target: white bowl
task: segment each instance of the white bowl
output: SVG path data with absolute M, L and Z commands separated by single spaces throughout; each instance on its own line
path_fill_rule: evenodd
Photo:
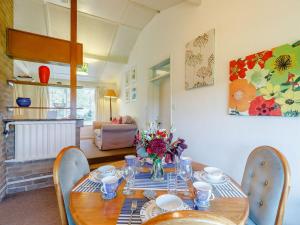
M 177 210 L 183 206 L 183 202 L 178 196 L 169 194 L 164 194 L 155 199 L 157 200 L 155 201 L 157 206 L 164 211 L 173 211 Z
M 223 177 L 223 173 L 222 170 L 218 169 L 220 168 L 212 167 L 205 167 L 204 170 L 205 171 L 208 178 L 214 180 L 219 180 Z
M 114 166 L 110 165 L 105 165 L 107 166 L 102 166 L 97 169 L 97 173 L 99 177 L 103 177 L 111 175 L 112 176 L 113 174 L 114 176 L 116 172 L 116 168 Z

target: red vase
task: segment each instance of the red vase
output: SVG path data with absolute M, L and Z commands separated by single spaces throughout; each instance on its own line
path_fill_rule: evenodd
M 49 67 L 45 66 L 40 66 L 39 69 L 39 75 L 40 83 L 45 83 L 47 84 L 49 80 L 50 76 L 50 71 Z

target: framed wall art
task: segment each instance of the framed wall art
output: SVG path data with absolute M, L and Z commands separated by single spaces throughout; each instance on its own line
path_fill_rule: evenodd
M 229 114 L 234 115 L 259 116 L 274 116 L 295 117 L 300 115 L 300 40 L 294 44 L 287 44 L 257 53 L 249 55 L 245 57 L 230 61 L 229 70 Z
M 215 50 L 215 30 L 213 29 L 199 36 L 195 39 L 186 44 L 185 61 L 185 90 L 206 86 L 214 84 Z

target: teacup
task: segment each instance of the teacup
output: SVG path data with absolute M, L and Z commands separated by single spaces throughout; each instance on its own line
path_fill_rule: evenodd
M 201 207 L 205 207 L 209 205 L 209 201 L 214 199 L 214 196 L 212 192 L 212 186 L 208 183 L 199 181 L 193 183 L 193 186 L 195 190 L 195 194 L 196 198 L 195 201 L 197 205 L 197 206 Z
M 216 181 L 220 180 L 223 176 L 223 174 L 222 170 L 218 169 L 220 168 L 212 167 L 205 167 L 204 170 L 205 171 L 207 176 L 210 180 L 214 180 Z
M 125 158 L 126 163 L 128 166 L 135 167 L 136 165 L 137 157 L 134 155 L 126 155 Z
M 104 199 L 112 199 L 116 197 L 116 191 L 118 187 L 119 183 L 119 181 L 117 177 L 115 176 L 105 176 L 101 181 L 102 183 L 101 192 L 104 194 L 102 195 Z

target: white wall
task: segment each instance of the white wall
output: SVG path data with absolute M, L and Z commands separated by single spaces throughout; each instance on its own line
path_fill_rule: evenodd
M 170 85 L 170 78 L 168 75 L 167 77 L 161 78 L 159 81 L 159 120 L 162 124 L 162 127 L 169 129 L 171 125 L 170 123 L 171 105 L 170 90 L 171 92 Z
M 138 93 L 137 102 L 126 104 L 122 93 L 121 113 L 137 116 L 140 125 L 144 125 L 147 107 L 147 92 L 146 87 L 148 72 L 148 68 L 171 55 L 171 79 L 173 110 L 172 115 L 174 124 L 177 129 L 177 135 L 186 138 L 189 148 L 187 153 L 200 162 L 220 167 L 237 180 L 241 180 L 247 157 L 253 148 L 260 145 L 270 145 L 280 149 L 287 158 L 290 164 L 292 173 L 292 186 L 287 207 L 285 224 L 292 225 L 300 224 L 297 221 L 300 204 L 300 180 L 299 175 L 300 167 L 299 128 L 300 118 L 250 117 L 243 117 L 231 116 L 227 115 L 228 91 L 228 64 L 230 60 L 287 43 L 292 43 L 300 38 L 299 19 L 300 0 L 222 0 L 203 0 L 201 6 L 197 7 L 184 3 L 161 13 L 153 19 L 142 32 L 132 52 L 129 63 L 137 66 L 138 84 Z M 216 28 L 216 69 L 214 86 L 185 91 L 184 86 L 184 59 L 185 44 L 202 33 L 212 28 Z

